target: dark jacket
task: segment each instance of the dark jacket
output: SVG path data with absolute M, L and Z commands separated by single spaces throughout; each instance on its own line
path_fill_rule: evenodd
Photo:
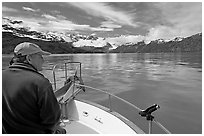
M 25 133 L 29 134 L 36 133 L 51 133 L 54 127 L 59 120 L 61 114 L 59 105 L 53 91 L 52 86 L 48 80 L 42 74 L 38 73 L 35 68 L 28 64 L 18 63 L 14 63 L 6 70 L 2 71 L 2 125 L 3 133 Z

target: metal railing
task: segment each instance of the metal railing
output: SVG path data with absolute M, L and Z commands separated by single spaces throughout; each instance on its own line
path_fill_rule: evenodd
M 112 105 L 111 102 L 112 104 L 111 99 L 112 101 L 111 97 L 113 97 L 123 102 L 132 107 L 138 111 L 141 112 L 139 111 L 143 111 L 143 110 L 131 103 L 115 95 L 110 93 L 103 90 L 92 87 L 86 85 L 76 84 L 76 86 L 84 87 L 87 88 L 97 91 L 101 92 L 108 95 L 108 99 L 109 107 L 108 107 L 110 112 L 113 111 Z M 153 120 L 149 120 L 149 134 L 153 133 L 152 132 L 152 122 L 153 122 L 157 125 L 164 131 L 168 134 L 171 134 L 171 132 L 167 129 L 160 123 L 156 120 L 154 118 Z
M 65 62 L 64 65 L 65 71 L 64 69 L 65 74 L 64 72 L 65 76 L 65 82 L 68 78 L 68 71 L 67 73 L 68 69 L 67 68 L 68 64 L 78 64 L 79 66 L 79 67 L 77 67 L 75 71 L 75 76 L 77 73 L 78 68 L 79 68 L 80 72 L 79 70 L 79 78 L 81 78 L 81 62 Z M 55 65 L 54 66 L 52 72 L 53 73 L 53 77 L 54 81 L 53 80 L 54 84 L 54 90 L 58 89 L 57 88 L 56 79 L 55 69 L 56 71 L 57 66 L 61 66 L 63 64 L 57 64 Z
M 108 99 L 109 107 L 107 107 L 111 113 L 113 111 L 112 104 L 112 97 L 113 97 L 123 102 L 137 110 L 139 112 L 143 112 L 144 117 L 146 117 L 149 122 L 149 134 L 153 133 L 152 132 L 152 122 L 153 122 L 158 126 L 165 132 L 168 134 L 171 134 L 171 132 L 167 129 L 152 116 L 151 113 L 157 109 L 154 105 L 150 107 L 145 110 L 143 110 L 131 103 L 115 95 L 103 90 L 89 86 L 80 84 L 75 82 L 72 83 L 74 84 L 73 86 L 86 88 L 91 89 L 95 91 L 97 91 L 105 94 L 108 95 Z M 79 64 L 79 68 L 78 66 L 75 71 L 75 76 L 77 73 L 78 67 L 79 69 L 79 75 L 81 79 L 81 63 L 79 62 L 66 62 L 65 64 L 64 62 L 65 68 L 65 77 L 66 81 L 68 79 L 67 64 Z M 80 91 L 78 88 L 77 91 L 75 91 L 73 90 L 71 97 L 67 98 L 67 100 L 62 100 L 68 102 L 72 99 L 75 98 L 75 97 Z M 54 86 L 55 90 L 56 88 L 56 78 L 55 71 L 56 67 L 60 64 L 58 64 L 53 67 Z M 74 87 L 73 88 L 74 90 Z

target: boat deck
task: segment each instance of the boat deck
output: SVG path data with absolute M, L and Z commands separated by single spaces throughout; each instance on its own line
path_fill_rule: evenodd
M 115 112 L 111 112 L 106 108 L 100 105 L 85 101 L 80 101 L 75 99 L 75 100 L 70 101 L 66 106 L 67 108 L 63 111 L 66 111 L 67 117 L 69 117 L 61 122 L 61 126 L 66 130 L 68 134 L 129 134 L 144 133 L 144 132 L 126 118 Z M 68 109 L 70 110 L 65 110 Z
M 78 121 L 68 121 L 70 122 L 65 122 L 64 125 L 66 125 L 62 128 L 66 129 L 67 134 L 99 134 L 99 132 L 98 132 L 85 124 L 85 123 Z

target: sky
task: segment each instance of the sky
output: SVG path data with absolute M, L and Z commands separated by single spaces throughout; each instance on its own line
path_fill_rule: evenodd
M 187 37 L 202 32 L 202 2 L 2 2 L 2 16 L 14 20 L 23 21 L 22 25 L 32 30 L 45 32 L 50 31 L 60 33 L 69 34 L 76 33 L 84 35 L 94 35 L 101 38 L 99 41 L 107 37 L 111 43 L 111 41 L 118 42 L 137 42 L 142 40 L 149 41 L 160 39 L 168 40 L 177 37 Z

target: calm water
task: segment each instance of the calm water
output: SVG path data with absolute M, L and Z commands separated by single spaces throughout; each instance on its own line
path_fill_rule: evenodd
M 157 111 L 153 113 L 156 119 L 173 133 L 176 134 L 193 134 L 202 133 L 202 53 L 184 53 L 180 54 L 164 53 L 160 54 L 79 54 L 57 55 L 52 55 L 45 58 L 46 63 L 42 72 L 45 76 L 49 78 L 51 82 L 53 81 L 51 70 L 53 65 L 67 61 L 80 61 L 82 64 L 82 76 L 85 84 L 94 87 L 113 93 L 134 104 L 143 109 L 155 103 L 159 104 L 161 108 Z M 148 131 L 148 122 L 143 118 L 139 118 L 137 111 L 133 110 L 126 105 L 121 104 L 120 102 L 114 101 L 112 104 L 116 111 L 120 111 L 122 115 L 126 115 L 128 119 L 139 125 L 146 131 Z M 107 103 L 107 96 L 102 96 L 98 93 L 94 93 L 88 90 L 87 92 L 90 96 L 86 97 L 82 93 L 81 98 L 87 99 L 91 99 L 96 102 L 106 105 Z M 2 66 L 3 70 L 7 66 L 11 56 L 9 55 L 3 55 L 2 62 Z M 161 133 L 157 127 L 153 127 L 153 131 L 156 133 Z M 59 81 L 60 79 L 62 75 L 59 75 Z

